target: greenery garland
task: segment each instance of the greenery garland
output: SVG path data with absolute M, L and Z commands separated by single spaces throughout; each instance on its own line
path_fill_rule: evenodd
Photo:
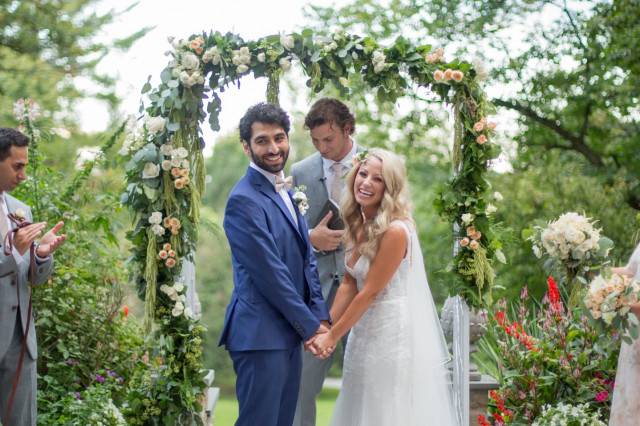
M 415 46 L 403 37 L 398 37 L 393 45 L 383 48 L 374 39 L 339 32 L 328 38 L 317 36 L 307 28 L 301 33 L 268 36 L 254 41 L 246 41 L 234 34 L 213 33 L 192 36 L 185 40 L 171 39 L 170 61 L 160 75 L 161 84 L 153 89 L 148 81 L 143 88 L 148 100 L 142 129 L 131 132 L 124 148 L 132 157 L 126 167 L 128 185 L 122 201 L 134 212 L 134 228 L 128 236 L 133 245 L 132 265 L 140 296 L 145 300 L 146 325 L 149 330 L 153 322 L 160 325 L 155 334 L 164 361 L 171 359 L 172 367 L 166 371 L 176 383 L 190 383 L 168 391 L 161 411 L 164 416 L 169 409 L 185 418 L 194 419 L 200 408 L 197 396 L 202 393 L 200 363 L 193 353 L 185 353 L 184 342 L 197 340 L 202 331 L 198 321 L 189 315 L 175 289 L 182 285 L 176 282 L 182 259 L 192 259 L 196 241 L 200 199 L 204 186 L 203 142 L 198 125 L 207 117 L 212 130 L 220 130 L 218 119 L 222 104 L 218 94 L 248 74 L 268 78 L 267 101 L 277 103 L 280 76 L 290 69 L 293 61 L 299 62 L 308 78 L 307 85 L 317 94 L 329 81 L 346 94 L 349 89 L 349 77 L 358 73 L 383 101 L 395 101 L 415 84 L 429 88 L 440 96 L 442 102 L 453 106 L 455 122 L 454 175 L 437 200 L 437 207 L 444 218 L 465 228 L 466 235 L 456 240 L 460 247 L 451 266 L 457 275 L 449 292 L 459 294 L 475 307 L 489 302 L 493 280 L 492 258 L 505 258 L 500 251 L 501 245 L 491 228 L 490 206 L 485 196 L 490 186 L 485 177 L 488 165 L 499 153 L 498 145 L 489 142 L 495 126 L 486 119 L 491 109 L 479 84 L 478 70 L 469 63 L 457 60 L 445 63 L 442 50 L 428 45 Z M 155 410 L 149 409 L 147 413 L 151 419 Z

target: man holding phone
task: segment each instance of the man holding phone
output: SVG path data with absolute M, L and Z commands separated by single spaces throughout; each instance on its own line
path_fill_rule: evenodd
M 344 178 L 352 166 L 352 158 L 360 150 L 351 136 L 355 130 L 355 118 L 346 105 L 337 99 L 323 98 L 313 104 L 305 119 L 305 126 L 310 132 L 311 139 L 317 152 L 293 165 L 291 171 L 295 187 L 305 185 L 309 206 L 306 216 L 310 228 L 309 237 L 316 254 L 318 270 L 323 296 L 329 310 L 344 272 L 344 251 L 341 242 L 344 231 L 342 223 L 337 216 L 341 195 L 344 190 L 345 182 Z M 293 426 L 316 426 L 316 398 L 322 389 L 324 380 L 333 360 L 333 356 L 323 360 L 318 359 L 308 352 L 304 352 L 301 383 Z

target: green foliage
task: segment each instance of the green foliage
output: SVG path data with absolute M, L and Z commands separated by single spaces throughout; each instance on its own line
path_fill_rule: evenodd
M 12 103 L 18 98 L 29 97 L 37 100 L 50 117 L 65 117 L 68 125 L 73 125 L 69 113 L 77 100 L 92 97 L 103 100 L 115 111 L 118 101 L 115 95 L 115 80 L 111 76 L 103 74 L 96 68 L 101 60 L 109 51 L 126 49 L 150 30 L 144 28 L 131 35 L 107 43 L 95 40 L 106 27 L 131 8 L 120 11 L 109 10 L 103 13 L 96 13 L 95 8 L 102 0 L 49 1 L 11 0 L 0 0 L 0 97 L 0 121 L 14 123 L 11 113 Z M 88 79 L 97 86 L 95 94 L 78 89 L 73 78 L 81 76 Z
M 479 366 L 486 372 L 494 374 L 500 385 L 498 392 L 492 391 L 489 412 L 495 421 L 509 416 L 507 424 L 530 424 L 541 412 L 543 406 L 563 402 L 573 404 L 586 403 L 592 411 L 600 410 L 603 419 L 608 417 L 619 348 L 619 342 L 603 338 L 600 330 L 592 326 L 580 308 L 566 313 L 561 303 L 550 301 L 550 296 L 539 303 L 534 300 L 529 303 L 531 307 L 527 308 L 525 300 L 513 303 L 506 309 L 497 310 L 489 323 L 488 331 L 479 344 L 480 352 L 474 355 Z
M 33 289 L 34 307 L 39 345 L 38 371 L 40 378 L 39 382 L 38 403 L 40 411 L 47 414 L 38 419 L 44 424 L 68 424 L 69 419 L 88 422 L 90 412 L 83 409 L 75 402 L 77 392 L 92 403 L 92 407 L 107 407 L 110 399 L 120 406 L 126 398 L 126 388 L 130 373 L 142 345 L 139 328 L 122 312 L 123 296 L 122 283 L 126 281 L 123 271 L 123 260 L 111 226 L 113 214 L 120 209 L 115 192 L 99 185 L 100 179 L 91 179 L 91 170 L 106 166 L 102 155 L 69 178 L 64 172 L 47 168 L 40 148 L 50 143 L 37 135 L 49 133 L 40 129 L 41 122 L 25 121 L 26 132 L 31 136 L 29 179 L 14 191 L 15 197 L 32 206 L 35 221 L 46 221 L 51 226 L 61 219 L 65 221 L 64 231 L 69 238 L 54 256 L 55 271 L 48 283 Z M 118 140 L 119 131 L 106 140 L 101 148 L 104 155 Z M 103 385 L 96 377 L 100 375 L 112 378 Z M 99 189 L 101 194 L 96 197 L 93 192 Z

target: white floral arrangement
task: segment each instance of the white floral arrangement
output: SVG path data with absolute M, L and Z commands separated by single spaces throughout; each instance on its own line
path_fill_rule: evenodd
M 296 203 L 301 215 L 305 215 L 309 207 L 308 200 L 305 192 L 306 190 L 306 186 L 302 185 L 294 188 L 292 198 Z
M 532 426 L 607 426 L 604 422 L 600 420 L 600 416 L 599 412 L 592 412 L 588 404 L 572 405 L 561 402 L 554 406 L 548 405 L 544 406 L 541 414 L 534 421 Z
M 172 311 L 172 316 L 177 317 L 183 315 L 187 318 L 193 318 L 193 312 L 189 307 L 185 307 L 186 295 L 184 294 L 186 291 L 186 287 L 181 283 L 176 282 L 171 286 L 164 284 L 160 286 L 160 291 L 167 295 L 174 303 L 175 301 Z
M 627 332 L 635 339 L 638 335 L 638 320 L 634 314 L 630 311 L 630 305 L 639 301 L 640 291 L 640 283 L 626 276 L 614 274 L 607 278 L 602 275 L 597 276 L 590 284 L 584 300 L 585 305 L 589 310 L 591 316 L 595 321 L 600 321 L 607 327 L 612 327 L 617 330 L 622 330 Z
M 551 222 L 544 228 L 538 226 L 534 228 L 536 232 L 529 238 L 533 243 L 533 252 L 539 259 L 546 253 L 550 258 L 563 262 L 567 268 L 577 269 L 582 264 L 591 262 L 599 258 L 605 259 L 613 245 L 609 239 L 601 235 L 601 229 L 595 227 L 596 221 L 574 212 L 569 212 L 562 215 L 556 220 Z

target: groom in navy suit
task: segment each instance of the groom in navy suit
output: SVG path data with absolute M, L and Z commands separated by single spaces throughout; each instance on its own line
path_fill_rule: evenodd
M 291 124 L 286 113 L 276 105 L 262 103 L 251 107 L 240 121 L 240 136 L 243 148 L 251 162 L 244 177 L 236 184 L 230 194 L 225 211 L 224 228 L 231 248 L 234 277 L 234 289 L 226 312 L 224 326 L 219 344 L 225 345 L 230 354 L 237 377 L 236 392 L 239 403 L 239 417 L 235 426 L 292 426 L 300 382 L 303 341 L 308 349 L 314 335 L 328 331 L 330 317 L 322 296 L 315 260 L 308 237 L 308 227 L 286 187 L 283 170 L 289 154 L 288 132 Z

